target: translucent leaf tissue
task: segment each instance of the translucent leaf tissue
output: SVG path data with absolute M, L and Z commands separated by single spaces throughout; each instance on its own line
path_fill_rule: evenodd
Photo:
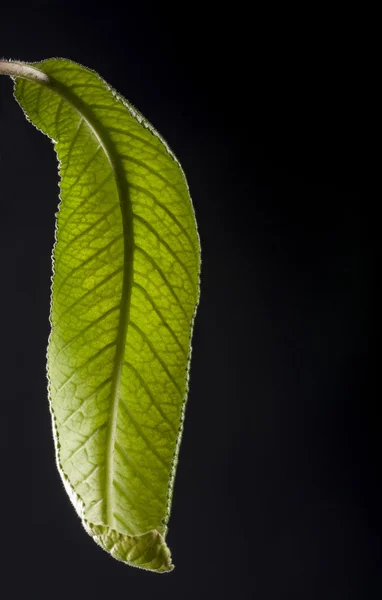
M 51 59 L 38 63 L 0 62 L 0 73 L 14 77 L 16 98 L 28 120 L 53 140 L 59 163 L 60 199 L 53 256 L 53 271 L 47 372 L 57 465 L 66 490 L 85 528 L 97 543 L 117 559 L 131 565 L 158 572 L 170 571 L 173 567 L 166 537 L 187 394 L 192 328 L 199 296 L 200 248 L 193 207 L 185 177 L 177 160 L 165 142 L 143 116 L 93 71 L 65 59 Z

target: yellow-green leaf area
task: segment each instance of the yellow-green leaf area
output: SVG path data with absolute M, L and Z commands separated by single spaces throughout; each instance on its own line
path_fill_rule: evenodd
M 65 486 L 88 533 L 115 557 L 127 563 L 160 572 L 172 569 L 171 557 L 165 541 L 187 392 L 192 327 L 199 294 L 200 249 L 193 208 L 184 174 L 171 150 L 147 121 L 94 72 L 75 63 L 62 59 L 52 59 L 31 65 L 49 76 L 49 84 L 16 78 L 15 96 L 30 121 L 53 140 L 59 161 L 60 199 L 54 250 L 48 364 L 49 392 L 58 467 Z

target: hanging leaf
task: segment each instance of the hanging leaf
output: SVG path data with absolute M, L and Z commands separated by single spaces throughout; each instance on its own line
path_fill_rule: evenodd
M 178 162 L 166 143 L 145 119 L 94 72 L 68 60 L 51 59 L 36 64 L 0 63 L 0 71 L 15 76 L 15 96 L 30 121 L 53 140 L 59 161 L 60 199 L 54 250 L 48 364 L 49 395 L 58 468 L 65 487 L 86 529 L 96 542 L 118 559 L 132 565 L 159 572 L 172 570 L 170 553 L 165 541 L 186 401 L 192 327 L 199 294 L 200 248 L 193 209 L 184 175 Z

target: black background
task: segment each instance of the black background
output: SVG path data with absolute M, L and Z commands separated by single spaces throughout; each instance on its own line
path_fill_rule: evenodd
M 98 5 L 53 1 L 2 5 L 0 13 L 0 57 L 31 61 L 62 55 L 95 69 L 149 119 L 173 148 L 186 172 L 194 202 L 202 244 L 202 296 L 195 326 L 190 393 L 168 538 L 176 568 L 172 574 L 160 576 L 124 566 L 103 553 L 84 532 L 61 485 L 54 461 L 45 379 L 45 355 L 49 326 L 50 257 L 58 192 L 56 161 L 50 142 L 27 123 L 11 95 L 12 85 L 5 77 L 0 79 L 0 148 L 1 390 L 0 413 L 1 590 L 3 598 L 85 598 L 126 597 L 182 599 L 206 598 L 313 599 L 372 599 L 381 597 L 381 464 L 378 458 L 381 424 L 374 402 L 380 399 L 379 361 L 373 348 L 380 334 L 376 295 L 378 238 L 372 225 L 376 217 L 365 183 L 368 177 L 364 143 L 365 109 L 361 31 L 358 16 L 295 12 L 269 5 L 269 12 L 234 3 L 226 8 L 208 6 L 102 2 Z

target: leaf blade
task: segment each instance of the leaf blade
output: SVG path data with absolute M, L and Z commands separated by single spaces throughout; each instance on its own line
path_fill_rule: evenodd
M 53 139 L 60 165 L 61 189 L 54 256 L 55 273 L 52 286 L 51 331 L 48 354 L 51 410 L 55 428 L 57 462 L 66 487 L 88 531 L 106 549 L 115 532 L 115 553 L 122 556 L 128 540 L 135 539 L 135 546 L 142 546 L 142 535 L 157 540 L 154 545 L 165 563 L 153 570 L 171 570 L 171 559 L 165 541 L 187 392 L 190 340 L 199 291 L 200 252 L 194 214 L 183 172 L 166 144 L 136 110 L 123 100 L 95 73 L 70 61 L 53 59 L 34 65 L 50 77 L 50 87 L 45 87 L 30 81 L 17 80 L 15 94 L 29 120 Z M 149 565 L 153 547 L 149 544 L 137 563 Z M 104 534 L 93 532 L 104 526 Z

